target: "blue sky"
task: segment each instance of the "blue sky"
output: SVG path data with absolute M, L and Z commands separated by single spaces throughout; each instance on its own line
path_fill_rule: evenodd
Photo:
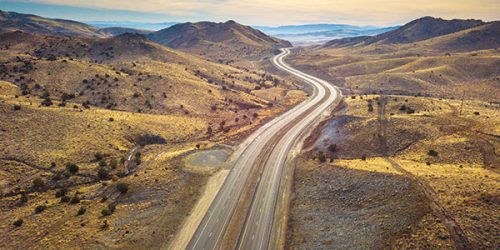
M 369 25 L 386 26 L 402 24 L 423 16 L 431 16 L 449 19 L 456 18 L 472 18 L 490 21 L 500 19 L 500 0 L 402 0 L 398 1 L 394 0 L 281 0 L 277 1 L 269 0 L 121 0 L 24 0 L 17 1 L 9 0 L 0 0 L 0 9 L 10 11 L 40 15 L 46 17 L 70 19 L 80 21 L 121 21 L 154 22 L 218 21 L 234 20 L 244 24 L 253 25 L 277 25 L 323 23 L 339 23 L 359 25 Z

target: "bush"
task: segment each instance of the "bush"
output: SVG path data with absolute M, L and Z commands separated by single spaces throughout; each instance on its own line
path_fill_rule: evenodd
M 45 181 L 41 178 L 37 177 L 39 178 L 35 178 L 33 181 L 33 187 L 37 189 L 41 189 L 41 188 L 45 187 Z
M 108 209 L 107 208 L 102 210 L 101 209 L 101 214 L 104 216 L 108 216 L 112 214 L 112 212 Z
M 335 144 L 331 144 L 330 146 L 329 144 L 328 150 L 332 153 L 334 153 L 336 151 L 337 147 L 337 145 Z
M 122 183 L 118 183 L 116 187 L 117 190 L 122 194 L 124 194 L 128 192 L 129 185 L 127 183 L 121 182 Z
M 326 161 L 326 157 L 323 152 L 319 152 L 318 158 L 321 163 L 327 162 Z
M 21 192 L 20 202 L 22 203 L 26 203 L 28 200 L 29 199 L 27 194 L 24 192 L 22 194 Z
M 75 193 L 75 194 L 72 198 L 71 197 L 70 204 L 75 204 L 80 203 L 80 199 L 77 193 Z
M 86 210 L 86 208 L 82 206 L 83 207 L 80 207 L 77 213 L 77 217 L 78 216 L 85 214 Z
M 108 204 L 107 208 L 103 209 L 101 212 L 102 215 L 104 216 L 108 216 L 114 213 L 116 209 L 116 204 L 112 203 L 110 204 Z
M 16 227 L 20 227 L 23 223 L 24 222 L 23 219 L 19 219 L 15 221 L 14 221 L 13 225 Z
M 36 214 L 43 212 L 47 207 L 44 205 L 40 205 L 35 208 L 35 213 L 38 213 Z
M 366 155 L 362 155 L 361 158 L 361 160 L 365 161 L 366 159 Z
M 110 168 L 112 169 L 116 169 L 116 168 L 118 164 L 116 159 L 114 158 L 112 158 L 109 163 Z
M 14 112 L 15 111 L 21 110 L 21 105 L 14 105 L 13 110 L 14 108 Z
M 79 171 L 79 167 L 75 164 L 71 163 L 68 163 L 66 166 L 67 171 L 72 174 L 74 174 L 78 172 Z
M 64 195 L 62 197 L 61 195 L 60 202 L 63 203 L 67 203 L 71 200 L 70 199 L 68 196 Z
M 55 197 L 58 198 L 66 195 L 68 191 L 67 189 L 63 187 L 64 188 L 62 188 L 57 191 L 56 190 Z
M 107 166 L 107 164 L 105 160 L 106 159 L 103 159 L 99 160 L 99 164 L 98 162 L 99 167 L 103 168 Z
M 102 153 L 98 152 L 99 153 L 95 153 L 94 156 L 95 157 L 95 161 L 99 161 L 104 158 L 104 155 Z
M 373 106 L 370 102 L 368 105 L 368 112 L 373 112 L 374 111 Z
M 98 175 L 99 179 L 104 179 L 108 178 L 108 175 L 109 173 L 107 169 L 103 167 L 100 167 L 98 170 Z
M 44 99 L 41 103 L 42 106 L 48 106 L 46 107 L 53 105 L 53 103 L 51 99 L 49 98 L 51 97 L 48 97 Z
M 434 150 L 432 150 L 432 149 L 428 151 L 428 155 L 433 157 L 437 157 L 438 156 L 438 152 Z

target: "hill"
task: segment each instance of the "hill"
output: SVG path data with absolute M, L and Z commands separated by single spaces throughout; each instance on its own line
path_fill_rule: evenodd
M 160 44 L 176 49 L 178 49 L 221 60 L 229 60 L 241 57 L 251 57 L 255 58 L 264 54 L 269 54 L 275 48 L 292 46 L 289 42 L 271 37 L 261 32 L 250 27 L 239 24 L 233 21 L 228 21 L 224 23 L 202 22 L 177 24 L 173 26 L 150 34 L 148 37 L 152 40 Z
M 98 30 L 97 33 L 103 35 L 104 37 L 108 37 L 121 35 L 127 33 L 133 33 L 137 34 L 146 35 L 152 33 L 153 31 L 148 30 L 136 29 L 132 28 L 116 27 L 106 27 L 108 28 L 103 28 Z
M 216 143 L 232 144 L 267 120 L 307 97 L 290 90 L 292 85 L 264 72 L 251 71 L 214 63 L 202 58 L 166 47 L 153 42 L 143 35 L 126 33 L 112 38 L 90 38 L 51 36 L 14 31 L 0 34 L 0 211 L 0 226 L 5 237 L 0 237 L 0 249 L 49 247 L 55 245 L 65 248 L 79 247 L 102 248 L 153 248 L 168 242 L 191 210 L 204 188 L 210 173 L 201 173 L 185 168 L 183 163 L 186 154 L 214 147 Z
M 44 18 L 36 15 L 24 14 L 13 12 L 0 11 L 0 33 L 18 30 L 33 34 L 53 35 L 62 36 L 75 36 L 92 38 L 90 37 L 105 37 L 105 35 L 97 33 L 98 29 L 90 25 L 74 21 L 69 20 Z
M 440 18 L 428 17 L 423 17 L 410 22 L 394 30 L 390 31 L 374 36 L 365 37 L 357 39 L 358 42 L 366 45 L 378 43 L 383 44 L 401 44 L 412 43 L 457 32 L 479 26 L 484 24 L 484 22 L 480 20 L 460 20 L 462 19 L 445 20 Z M 332 46 L 340 46 L 349 45 L 352 38 L 349 40 L 333 40 L 325 44 L 325 47 Z

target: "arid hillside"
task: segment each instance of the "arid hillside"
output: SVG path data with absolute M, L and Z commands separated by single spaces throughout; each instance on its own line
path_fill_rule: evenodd
M 150 34 L 149 37 L 154 41 L 172 48 L 178 49 L 226 62 L 243 57 L 249 57 L 255 59 L 265 54 L 269 55 L 274 49 L 282 47 L 291 47 L 290 43 L 286 41 L 271 37 L 261 32 L 250 27 L 239 24 L 233 21 L 228 21 L 224 23 L 203 22 L 193 23 L 182 23 Z
M 291 203 L 287 247 L 297 249 L 334 249 L 355 248 L 378 249 L 491 249 L 500 244 L 494 232 L 498 232 L 498 181 L 500 121 L 499 113 L 500 63 L 498 22 L 483 23 L 475 20 L 456 20 L 448 21 L 423 17 L 396 30 L 378 36 L 340 39 L 321 47 L 298 50 L 291 60 L 291 64 L 340 86 L 344 95 L 344 103 L 306 141 L 303 153 L 296 162 L 293 199 Z
M 500 79 L 500 54 L 497 49 L 500 44 L 499 22 L 490 22 L 449 34 L 411 43 L 380 43 L 366 44 L 367 38 L 355 38 L 333 41 L 328 45 L 322 47 L 302 50 L 291 59 L 294 65 L 302 69 L 325 78 L 343 88 L 346 93 L 366 94 L 371 93 L 388 93 L 412 95 L 428 95 L 436 97 L 461 98 L 474 98 L 488 101 L 497 102 Z
M 369 36 L 359 37 L 358 42 L 361 42 L 366 45 L 375 43 L 384 44 L 399 44 L 412 43 L 457 32 L 482 25 L 485 23 L 480 20 L 462 20 L 458 19 L 450 20 L 445 20 L 440 18 L 428 17 L 423 17 L 410 22 L 399 28 L 391 31 L 374 36 Z M 334 46 L 338 44 L 339 40 L 334 40 L 325 44 L 326 47 L 330 46 Z M 345 38 L 344 41 L 352 40 L 352 38 Z
M 50 36 L 13 31 L 0 34 L 0 232 L 0 248 L 49 248 L 56 245 L 62 248 L 145 248 L 168 244 L 197 200 L 212 172 L 202 173 L 186 169 L 183 160 L 187 154 L 214 147 L 215 143 L 233 144 L 268 120 L 304 99 L 305 95 L 291 82 L 266 73 L 236 68 L 207 61 L 206 59 L 162 46 L 141 35 L 128 33 L 108 38 L 89 38 Z
M 0 10 L 0 33 L 18 30 L 34 34 L 68 36 L 93 37 L 103 37 L 106 35 L 97 33 L 98 28 L 82 23 L 70 20 L 55 19 L 51 19 L 29 14 L 24 14 L 13 12 L 8 12 Z

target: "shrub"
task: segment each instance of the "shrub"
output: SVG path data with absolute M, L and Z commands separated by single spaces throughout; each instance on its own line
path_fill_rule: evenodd
M 476 111 L 475 110 L 474 115 L 479 116 L 480 114 L 480 112 Z
M 16 227 L 20 227 L 23 223 L 24 222 L 23 219 L 16 219 L 18 220 L 14 221 L 13 225 Z
M 46 107 L 53 105 L 53 103 L 51 99 L 49 98 L 51 97 L 46 97 L 41 103 L 42 106 L 48 106 Z
M 101 210 L 101 214 L 104 216 L 108 216 L 112 214 L 112 213 L 109 209 L 105 208 L 106 209 Z
M 103 159 L 99 160 L 99 164 L 98 162 L 99 167 L 103 168 L 107 166 L 107 164 L 105 160 L 106 159 Z
M 62 197 L 61 195 L 60 202 L 63 203 L 67 203 L 71 200 L 70 199 L 68 196 L 64 195 Z
M 114 158 L 112 158 L 109 163 L 109 165 L 111 168 L 112 169 L 116 169 L 116 168 L 118 164 L 116 159 Z
M 373 110 L 373 106 L 370 102 L 368 105 L 368 112 L 373 112 L 374 108 Z
M 86 208 L 82 206 L 83 207 L 80 207 L 77 213 L 77 217 L 78 216 L 85 214 L 86 210 Z
M 366 155 L 362 155 L 361 158 L 361 160 L 365 161 L 366 159 Z
M 318 157 L 319 161 L 322 163 L 326 162 L 326 157 L 323 152 L 320 151 Z
M 75 194 L 72 198 L 71 197 L 70 204 L 75 204 L 80 203 L 80 199 L 77 193 L 75 193 Z
M 20 201 L 21 203 L 25 203 L 27 202 L 29 198 L 27 194 L 24 192 L 22 193 L 21 194 Z
M 41 188 L 45 187 L 45 181 L 41 178 L 37 177 L 39 178 L 35 178 L 33 181 L 33 187 L 37 189 L 41 189 Z
M 162 136 L 158 135 L 150 134 L 144 133 L 146 134 L 137 135 L 135 138 L 136 143 L 137 143 L 142 146 L 154 144 L 166 144 L 166 141 Z
M 36 207 L 35 208 L 35 213 L 38 213 L 36 214 L 43 212 L 47 207 L 44 205 L 40 205 Z
M 429 150 L 427 154 L 430 156 L 435 157 L 439 156 L 438 155 L 438 152 L 434 150 L 430 149 L 432 150 Z
M 57 191 L 56 190 L 55 197 L 58 198 L 66 195 L 68 191 L 64 186 L 63 188 L 62 188 Z
M 122 183 L 118 183 L 116 187 L 117 190 L 122 194 L 124 194 L 128 192 L 129 185 L 127 183 L 121 182 Z
M 337 145 L 335 144 L 331 144 L 330 146 L 329 144 L 328 150 L 333 153 L 336 151 L 337 147 Z
M 109 174 L 107 169 L 103 167 L 100 167 L 98 170 L 98 175 L 99 179 L 104 179 L 108 178 L 108 174 Z
M 51 54 L 47 57 L 47 61 L 53 61 L 57 60 L 57 57 L 55 55 Z
M 13 110 L 14 108 L 14 112 L 15 111 L 21 110 L 21 105 L 14 105 Z
M 108 216 L 114 213 L 116 209 L 116 204 L 112 203 L 108 204 L 107 208 L 106 208 L 101 211 L 101 213 L 103 216 Z
M 67 171 L 72 174 L 74 174 L 78 172 L 79 171 L 79 167 L 75 164 L 71 163 L 68 163 L 66 166 Z
M 104 155 L 102 153 L 98 152 L 99 153 L 95 153 L 94 156 L 95 157 L 95 161 L 99 161 L 104 158 Z

